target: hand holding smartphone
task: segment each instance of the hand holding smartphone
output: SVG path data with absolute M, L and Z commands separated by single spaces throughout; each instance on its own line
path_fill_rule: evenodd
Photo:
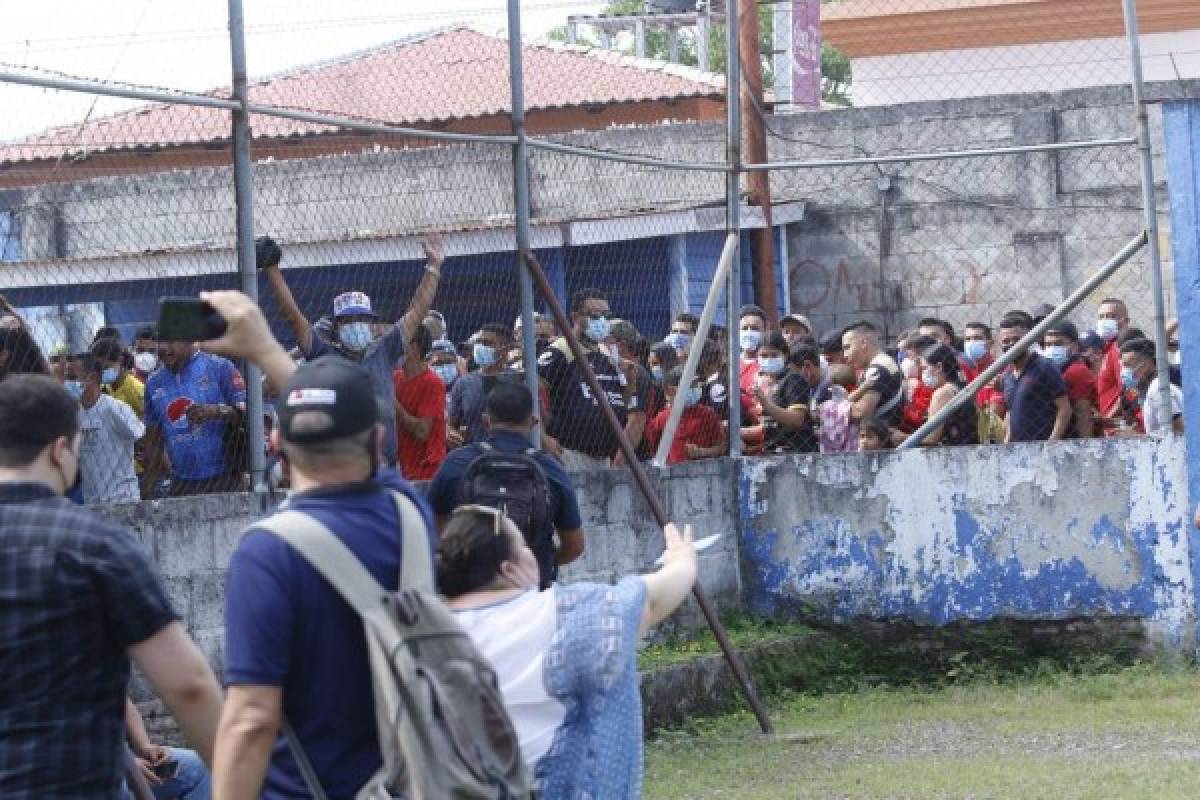
M 209 341 L 219 338 L 225 334 L 227 326 L 223 317 L 207 303 L 197 298 L 187 297 L 171 297 L 160 300 L 158 327 L 158 336 L 160 341 L 181 341 L 192 342 Z

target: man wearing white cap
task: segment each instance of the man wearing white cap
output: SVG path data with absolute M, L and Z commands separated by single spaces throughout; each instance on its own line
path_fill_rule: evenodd
M 405 357 L 407 345 L 431 308 L 439 284 L 444 258 L 441 237 L 432 235 L 422 242 L 427 261 L 424 275 L 405 314 L 382 335 L 376 336 L 374 328 L 380 320 L 373 310 L 369 296 L 359 290 L 338 294 L 333 301 L 333 332 L 340 347 L 314 334 L 313 328 L 296 302 L 279 267 L 282 254 L 277 244 L 265 236 L 257 241 L 257 265 L 265 274 L 278 304 L 296 338 L 302 354 L 309 361 L 331 354 L 340 355 L 361 364 L 370 375 L 379 406 L 380 422 L 386 427 L 383 442 L 384 455 L 389 465 L 394 466 L 397 458 L 397 442 L 394 373 Z
M 780 325 L 781 331 L 789 346 L 793 346 L 797 340 L 814 336 L 813 327 L 807 318 L 803 315 L 791 313 L 782 318 Z

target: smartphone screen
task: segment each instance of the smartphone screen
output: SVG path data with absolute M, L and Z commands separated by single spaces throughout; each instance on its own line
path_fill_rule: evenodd
M 153 771 L 159 779 L 165 781 L 170 780 L 176 777 L 179 771 L 180 766 L 178 761 L 170 760 L 161 763 L 153 767 Z
M 160 302 L 158 329 L 159 339 L 163 341 L 185 341 L 189 342 L 204 341 L 218 338 L 225 333 L 226 327 L 224 319 L 210 306 L 197 298 L 185 297 L 163 298 Z

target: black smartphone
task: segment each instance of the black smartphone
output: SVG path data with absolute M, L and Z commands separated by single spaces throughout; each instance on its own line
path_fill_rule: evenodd
M 226 322 L 210 305 L 196 298 L 186 297 L 161 298 L 158 325 L 158 336 L 160 341 L 185 341 L 189 342 L 206 341 L 221 337 L 226 331 Z
M 180 767 L 179 761 L 169 760 L 160 763 L 152 767 L 152 770 L 157 777 L 164 782 L 175 778 L 178 774 Z

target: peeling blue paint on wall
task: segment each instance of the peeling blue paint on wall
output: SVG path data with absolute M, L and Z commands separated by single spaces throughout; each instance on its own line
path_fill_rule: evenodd
M 899 619 L 931 625 L 1003 617 L 1050 619 L 1109 614 L 1141 616 L 1154 640 L 1177 648 L 1191 646 L 1195 639 L 1195 602 L 1188 537 L 1182 534 L 1187 501 L 1179 495 L 1184 469 L 1182 440 L 1171 438 L 983 448 L 948 448 L 873 456 L 802 456 L 744 461 L 740 479 L 745 592 L 752 612 L 770 615 L 804 615 L 842 623 L 856 618 Z

